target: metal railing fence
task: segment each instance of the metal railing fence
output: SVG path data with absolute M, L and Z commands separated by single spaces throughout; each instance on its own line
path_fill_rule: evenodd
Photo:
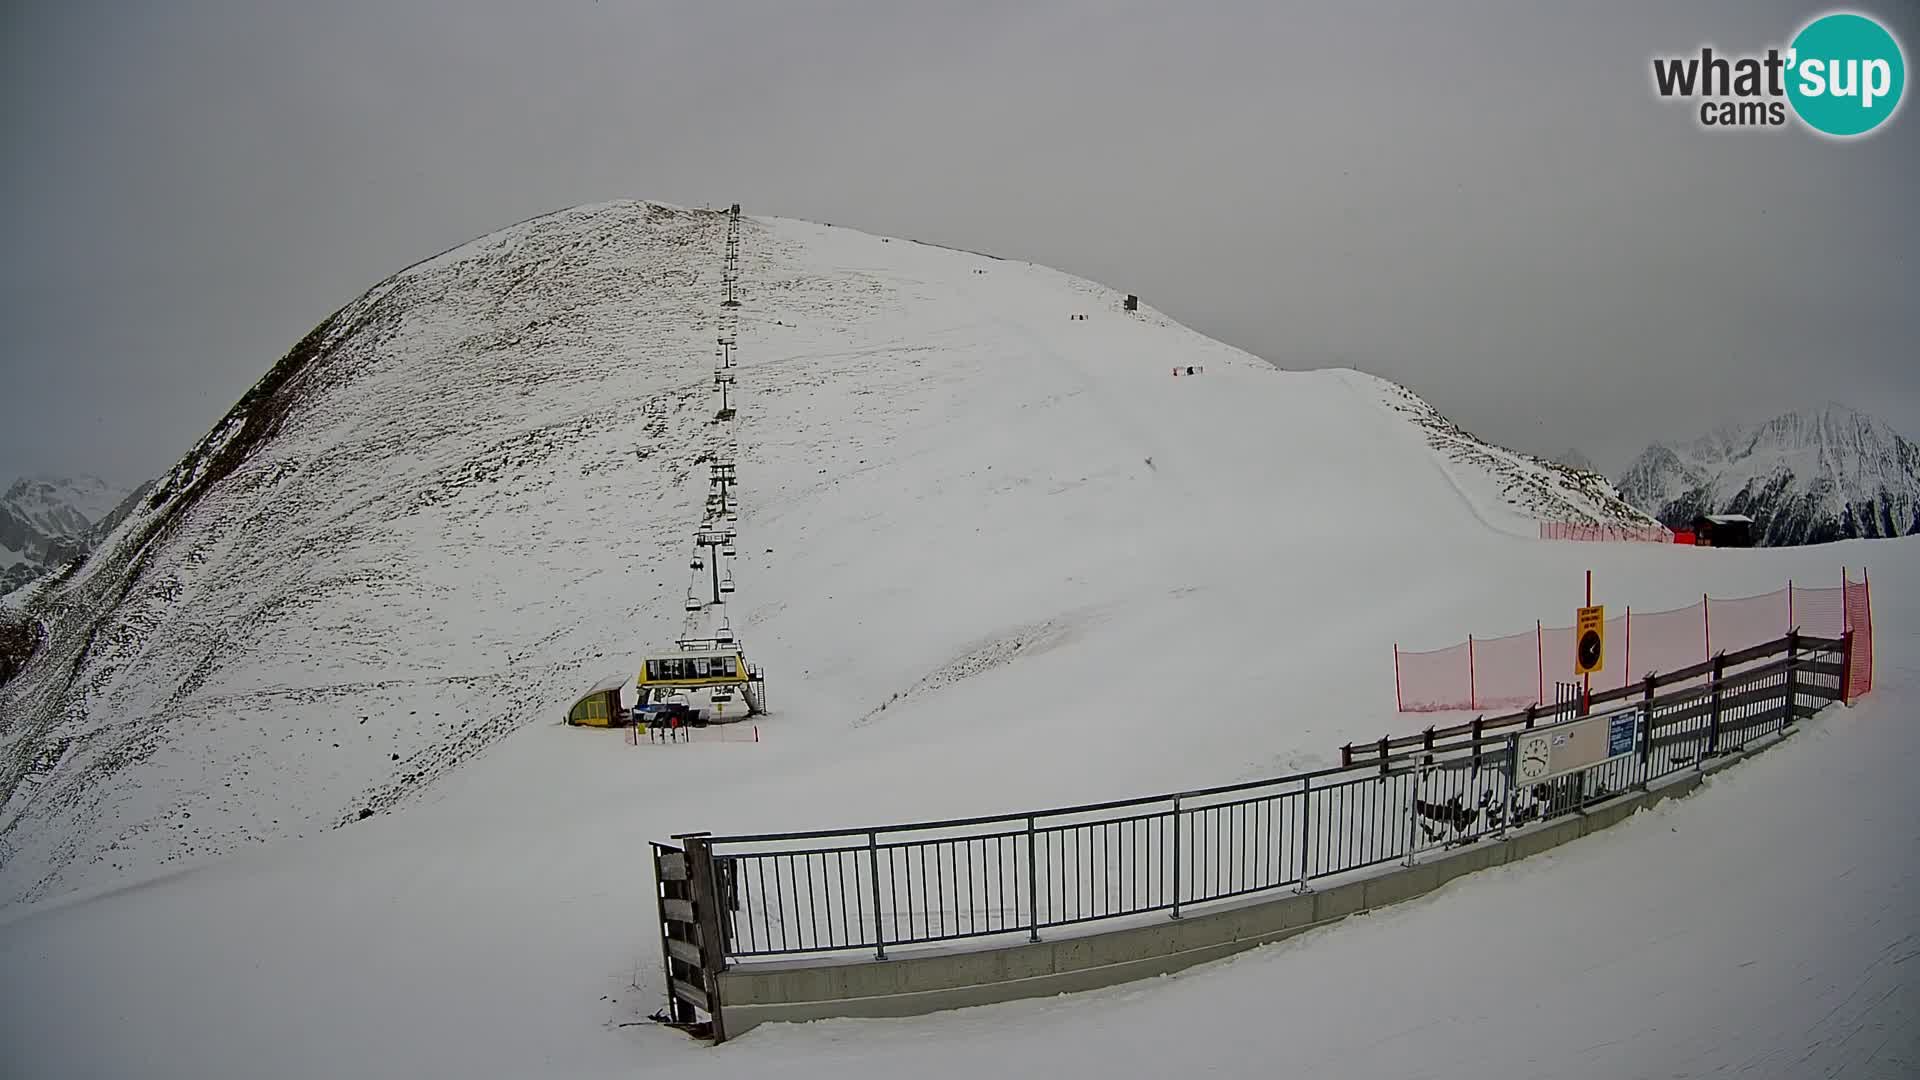
M 1611 694 L 1611 710 L 1636 709 L 1634 752 L 1540 785 L 1516 784 L 1510 766 L 1521 731 L 1574 717 L 1578 703 L 1537 711 L 1501 731 L 1477 724 L 1347 751 L 1341 767 L 1192 791 L 1023 813 L 873 827 L 709 837 L 691 848 L 712 859 L 726 960 L 868 949 L 884 960 L 889 948 L 1006 935 L 1035 940 L 1047 929 L 1160 912 L 1176 917 L 1197 905 L 1288 888 L 1478 840 L 1583 809 L 1771 736 L 1844 694 L 1849 641 L 1790 635 L 1716 660 L 1704 671 L 1649 678 L 1638 696 Z M 1661 695 L 1659 685 L 1689 683 Z

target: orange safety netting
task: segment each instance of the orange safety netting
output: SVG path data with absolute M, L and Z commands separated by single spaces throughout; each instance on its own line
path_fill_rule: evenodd
M 1543 521 L 1539 523 L 1539 537 L 1543 540 L 1668 543 L 1674 541 L 1674 533 L 1663 526 L 1655 525 L 1651 526 Z
M 1872 619 L 1868 581 L 1854 582 L 1843 573 L 1842 587 L 1808 588 L 1790 583 L 1784 589 L 1757 596 L 1727 599 L 1706 598 L 1685 607 L 1655 612 L 1626 611 L 1606 623 L 1606 660 L 1601 672 L 1591 678 L 1595 690 L 1624 686 L 1653 673 L 1674 671 L 1780 638 L 1795 627 L 1808 636 L 1839 638 L 1851 631 L 1854 636 L 1848 662 L 1847 701 L 1867 693 L 1872 687 Z M 1445 649 L 1422 652 L 1395 650 L 1396 704 L 1402 712 L 1517 708 L 1553 700 L 1549 692 L 1555 683 L 1576 681 L 1574 628 L 1547 628 L 1537 624 L 1532 631 L 1491 639 L 1475 638 Z

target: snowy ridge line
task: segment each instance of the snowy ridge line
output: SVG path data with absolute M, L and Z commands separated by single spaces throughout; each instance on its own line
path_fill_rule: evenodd
M 1642 702 L 1631 751 L 1561 777 L 1531 784 L 1514 776 L 1513 740 L 1413 749 L 1374 761 L 1187 792 L 1018 813 L 862 828 L 714 836 L 685 846 L 690 859 L 710 859 L 731 915 L 724 956 L 727 961 L 872 949 L 884 961 L 890 948 L 1021 933 L 1038 942 L 1042 930 L 1151 914 L 1292 887 L 1305 892 L 1307 883 L 1454 848 L 1585 810 L 1779 735 L 1845 695 L 1842 642 L 1804 639 L 1805 654 L 1724 677 L 1713 688 L 1680 690 Z

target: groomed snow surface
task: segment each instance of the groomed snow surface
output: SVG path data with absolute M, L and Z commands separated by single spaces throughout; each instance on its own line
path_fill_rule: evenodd
M 1475 1076 L 1910 1076 L 1915 1067 L 1920 740 L 1914 721 L 1920 542 L 1886 541 L 1769 552 L 1537 542 L 1390 404 L 1391 388 L 1355 372 L 1282 373 L 1054 271 L 793 222 L 748 223 L 740 336 L 741 553 L 734 625 L 770 678 L 762 741 L 627 747 L 623 733 L 560 727 L 571 694 L 677 631 L 688 532 L 705 486 L 696 462 L 711 333 L 605 342 L 643 280 L 594 245 L 619 207 L 563 217 L 581 242 L 520 233 L 416 267 L 421 291 L 472 305 L 387 313 L 359 374 L 297 420 L 155 560 L 175 581 L 172 615 L 215 628 L 230 598 L 280 590 L 321 607 L 325 621 L 277 606 L 193 685 L 179 686 L 160 625 L 99 683 L 125 707 L 85 722 L 148 721 L 168 741 L 100 789 L 74 849 L 54 812 L 34 812 L 32 858 L 11 879 L 37 896 L 0 911 L 1 1033 L 8 1075 L 76 1077 L 1013 1076 Z M 1110 991 L 910 1019 L 767 1026 L 714 1050 L 644 1020 L 664 1003 L 645 843 L 678 832 L 858 825 L 1115 798 L 1277 774 L 1335 760 L 1338 744 L 1452 719 L 1393 714 L 1391 643 L 1418 649 L 1569 618 L 1591 567 L 1599 600 L 1646 609 L 1839 579 L 1841 564 L 1871 569 L 1879 650 L 1876 694 L 1855 709 L 1831 709 L 1784 746 L 1713 779 L 1699 795 L 1542 857 L 1219 964 Z M 502 438 L 440 421 L 395 458 L 412 364 L 447 397 L 484 375 L 492 387 L 460 410 L 503 419 L 537 403 L 541 454 L 462 472 Z M 482 725 L 503 735 L 363 822 L 325 828 L 360 793 Z M 247 540 L 293 554 L 314 539 L 329 580 L 246 562 L 236 528 L 277 497 L 278 531 Z M 518 354 L 495 331 L 528 325 L 524 281 L 565 312 L 554 344 Z M 680 267 L 719 266 L 717 220 L 671 222 Z M 649 317 L 664 327 L 710 298 L 677 273 Z M 650 401 L 669 404 L 669 440 L 648 435 Z M 417 677 L 390 689 L 377 676 L 402 661 Z M 326 500 L 341 476 L 353 480 L 351 506 Z M 566 288 L 584 263 L 592 288 Z
M 1712 778 L 1699 793 L 1542 856 L 1455 882 L 1435 894 L 1186 973 L 1096 992 L 898 1020 L 767 1025 L 715 1050 L 636 1019 L 661 1004 L 640 841 L 700 817 L 684 811 L 627 821 L 657 755 L 607 746 L 590 762 L 573 752 L 577 733 L 538 729 L 454 779 L 445 798 L 384 820 L 90 900 L 29 912 L 0 927 L 0 960 L 10 998 L 0 1020 L 11 1075 L 62 1077 L 778 1076 L 791 1078 L 1040 1076 L 1641 1077 L 1911 1077 L 1920 1063 L 1920 799 L 1920 727 L 1914 716 L 1916 607 L 1879 600 L 1880 686 L 1856 708 L 1833 707 L 1781 746 Z M 752 746 L 681 747 L 684 756 L 749 754 Z M 937 784 L 942 770 L 930 761 L 918 775 Z

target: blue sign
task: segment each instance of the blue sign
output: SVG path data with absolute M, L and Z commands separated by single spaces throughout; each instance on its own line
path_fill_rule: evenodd
M 1634 748 L 1638 715 L 1636 711 L 1628 711 L 1615 714 L 1609 718 L 1607 758 L 1612 758 L 1631 753 Z

